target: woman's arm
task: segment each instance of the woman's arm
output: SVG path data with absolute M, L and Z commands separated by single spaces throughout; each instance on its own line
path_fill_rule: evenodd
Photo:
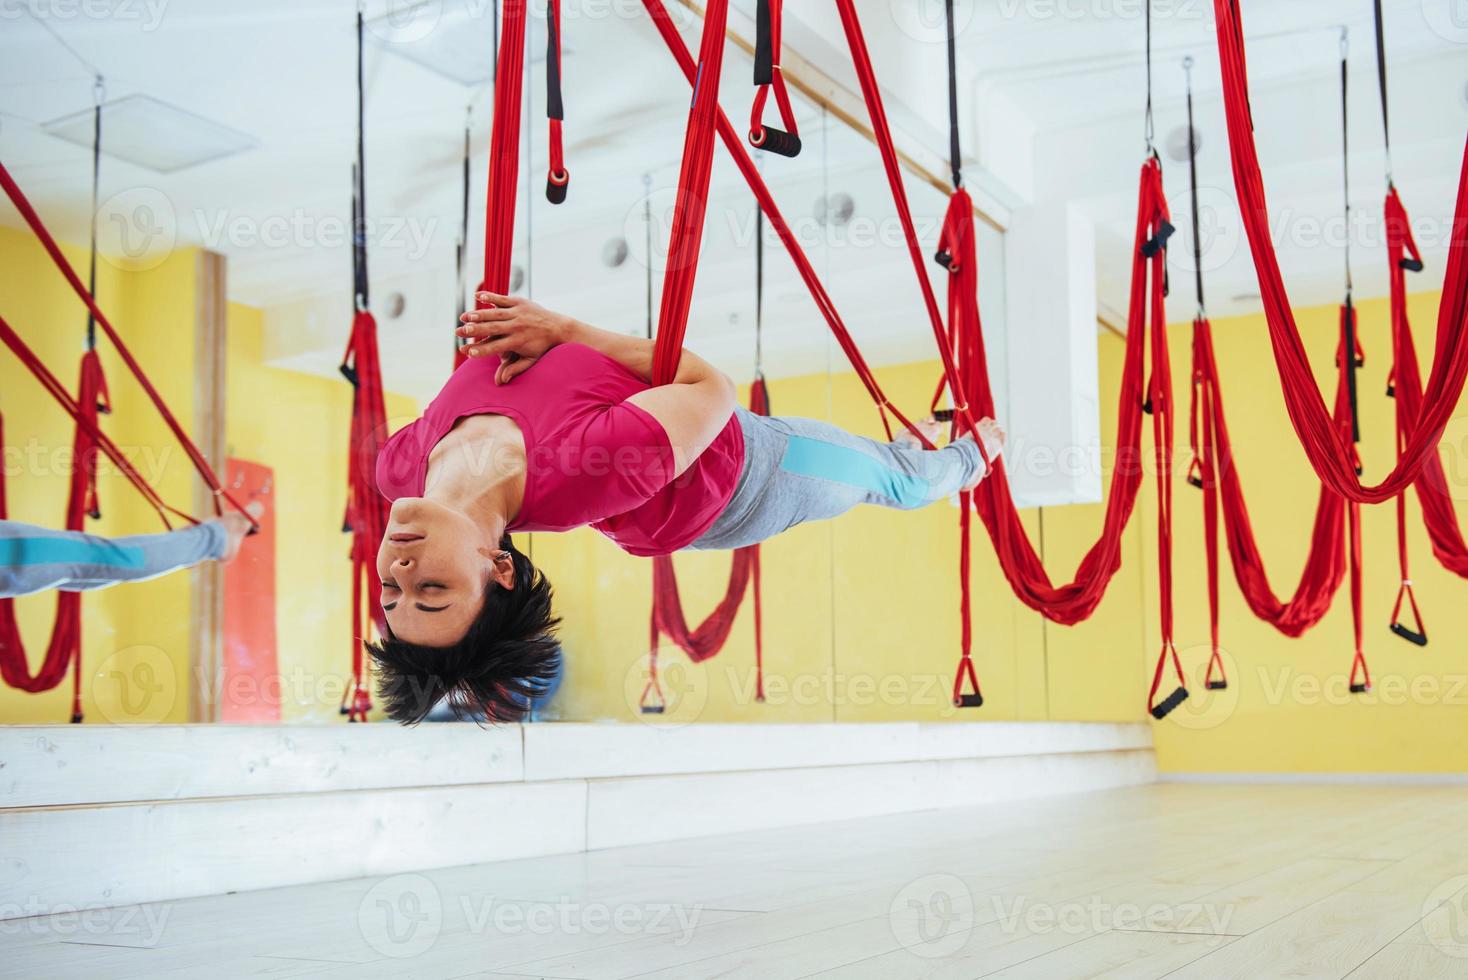
M 479 301 L 493 304 L 492 308 L 465 313 L 458 334 L 474 341 L 465 351 L 469 357 L 498 356 L 502 359 L 495 382 L 503 385 L 530 367 L 545 352 L 559 343 L 578 343 L 599 351 L 650 382 L 653 364 L 654 341 L 605 331 L 520 298 L 480 292 Z M 673 382 L 634 395 L 628 401 L 654 417 L 665 431 L 674 451 L 677 474 L 684 472 L 726 425 L 736 403 L 733 381 L 698 356 L 685 350 Z

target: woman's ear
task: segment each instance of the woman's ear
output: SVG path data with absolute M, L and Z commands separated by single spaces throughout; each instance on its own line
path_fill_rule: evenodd
M 510 552 L 501 550 L 493 553 L 490 559 L 491 563 L 490 574 L 491 579 L 506 590 L 513 590 L 515 586 L 515 567 Z

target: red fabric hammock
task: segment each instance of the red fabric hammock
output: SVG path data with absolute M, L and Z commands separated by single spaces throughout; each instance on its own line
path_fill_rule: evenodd
M 13 599 L 0 599 L 0 678 L 14 688 L 35 694 L 56 687 L 72 668 L 72 723 L 83 721 L 81 702 L 82 656 L 81 593 L 64 590 L 58 594 L 50 639 L 40 667 L 32 674 L 16 618 Z M 82 356 L 75 403 L 91 426 L 78 424 L 74 437 L 65 530 L 84 531 L 86 516 L 99 517 L 96 482 L 98 444 L 94 435 L 99 410 L 107 409 L 107 388 L 99 357 L 94 349 Z M 8 518 L 4 470 L 0 467 L 0 521 Z M 0 417 L 0 445 L 3 445 L 3 417 Z
M 189 457 L 200 477 L 213 493 L 215 514 L 222 513 L 221 499 L 241 514 L 245 514 L 243 506 L 225 489 L 209 464 L 179 423 L 130 351 L 63 254 L 60 248 L 8 170 L 0 162 L 0 186 L 20 213 L 58 269 L 101 328 L 117 353 L 144 391 L 180 445 Z M 183 512 L 154 504 L 167 526 L 165 511 L 195 522 Z
M 1409 432 L 1422 412 L 1424 398 L 1415 345 L 1407 312 L 1405 274 L 1409 266 L 1421 268 L 1421 257 L 1411 233 L 1409 219 L 1396 191 L 1393 187 L 1385 199 L 1386 240 L 1389 264 L 1393 348 L 1394 356 L 1392 382 L 1398 430 L 1403 433 Z M 1440 457 L 1433 452 L 1426 457 L 1416 488 L 1434 554 L 1443 567 L 1460 576 L 1468 577 L 1468 547 L 1463 538 Z
M 348 498 L 342 528 L 352 534 L 350 553 L 352 568 L 352 685 L 344 694 L 341 709 L 351 722 L 365 721 L 372 707 L 363 644 L 369 621 L 382 633 L 387 627 L 381 607 L 381 580 L 376 571 L 376 554 L 385 532 L 390 507 L 387 499 L 378 492 L 375 474 L 376 460 L 388 433 L 375 318 L 368 310 L 357 311 L 341 369 L 354 386 L 348 461 Z
M 1217 35 L 1234 180 L 1258 278 L 1273 349 L 1290 419 L 1311 463 L 1325 485 L 1355 502 L 1379 503 L 1399 494 L 1416 478 L 1428 458 L 1432 456 L 1446 424 L 1455 410 L 1468 375 L 1468 145 L 1465 151 L 1440 308 L 1434 361 L 1423 398 L 1423 406 L 1403 440 L 1395 468 L 1376 486 L 1362 486 L 1350 452 L 1315 383 L 1285 289 L 1268 226 L 1268 212 L 1252 127 L 1239 0 L 1215 0 Z
M 690 628 L 683 610 L 672 556 L 653 557 L 653 600 L 650 627 L 650 655 L 648 679 L 644 687 L 640 707 L 646 713 L 658 713 L 665 702 L 658 678 L 658 648 L 664 635 L 696 663 L 709 659 L 718 653 L 726 642 L 751 581 L 753 606 L 756 673 L 755 697 L 760 703 L 765 700 L 763 677 L 763 638 L 760 545 L 734 550 L 729 578 L 724 595 L 711 613 L 696 628 Z M 756 414 L 768 416 L 770 409 L 767 389 L 764 377 L 758 377 L 751 386 L 749 409 Z
M 1322 620 L 1345 576 L 1347 563 L 1344 548 L 1344 498 L 1322 485 L 1320 489 L 1307 558 L 1296 589 L 1287 601 L 1280 600 L 1272 587 L 1257 544 L 1234 455 L 1216 363 L 1210 322 L 1204 319 L 1193 322 L 1193 409 L 1191 425 L 1195 483 L 1203 490 L 1205 537 L 1209 575 L 1210 615 L 1216 656 L 1218 611 L 1217 540 L 1220 509 L 1235 577 L 1251 612 L 1286 635 L 1299 636 Z M 1349 438 L 1351 421 L 1348 391 L 1343 381 L 1337 388 L 1333 417 L 1344 438 Z

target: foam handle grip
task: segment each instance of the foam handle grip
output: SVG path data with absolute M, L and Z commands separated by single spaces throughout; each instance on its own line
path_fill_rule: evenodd
M 1423 647 L 1427 646 L 1428 642 L 1428 638 L 1424 632 L 1415 631 L 1397 622 L 1390 623 L 1390 631 L 1400 637 L 1418 646 Z
M 801 152 L 802 144 L 799 136 L 776 128 L 766 126 L 761 129 L 761 137 L 757 142 L 751 139 L 752 144 L 760 149 L 788 157 L 795 157 Z
M 1150 713 L 1154 719 L 1160 720 L 1164 718 L 1188 698 L 1190 694 L 1185 687 L 1179 686 L 1162 701 L 1150 708 Z
M 1206 686 L 1208 690 L 1226 690 L 1228 686 L 1227 680 L 1212 680 L 1207 682 Z
M 1408 257 L 1403 257 L 1400 261 L 1400 267 L 1406 271 L 1419 272 L 1423 271 L 1424 265 L 1421 260 Z
M 1351 693 L 1359 694 L 1368 692 L 1370 689 L 1370 685 L 1363 683 L 1351 683 L 1349 689 Z
M 958 708 L 973 708 L 982 707 L 984 700 L 981 693 L 974 693 L 972 694 L 962 694 L 957 698 L 955 703 Z
M 561 178 L 558 182 L 555 173 L 548 174 L 545 193 L 546 199 L 552 204 L 558 205 L 566 201 L 569 183 L 569 173 L 562 171 Z
M 354 388 L 359 386 L 359 377 L 354 367 L 344 363 L 339 366 L 339 370 L 342 375 Z
M 934 420 L 946 423 L 952 422 L 954 418 L 954 409 L 935 409 L 932 414 Z
M 660 704 L 658 705 L 647 705 L 641 706 L 640 711 L 643 714 L 663 714 L 665 711 L 665 707 Z

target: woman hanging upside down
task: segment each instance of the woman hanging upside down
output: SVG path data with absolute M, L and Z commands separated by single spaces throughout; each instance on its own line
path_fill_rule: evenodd
M 513 721 L 555 675 L 559 656 L 549 583 L 509 539 L 509 532 L 555 532 L 590 525 L 630 554 L 653 557 L 685 549 L 734 549 L 757 543 L 804 522 L 832 518 L 863 502 L 910 510 L 976 485 L 986 473 L 982 455 L 970 438 L 927 452 L 908 434 L 890 444 L 852 435 L 830 424 L 803 418 L 762 417 L 736 407 L 733 381 L 687 350 L 672 384 L 651 387 L 653 342 L 594 328 L 523 299 L 481 292 L 478 299 L 494 307 L 465 314 L 458 334 L 469 341 L 468 357 L 422 416 L 389 439 L 378 458 L 377 486 L 394 505 L 377 561 L 388 634 L 371 648 L 387 713 L 399 722 L 417 722 L 443 698 L 462 716 Z M 1000 454 L 1006 436 L 992 419 L 977 426 L 989 457 Z M 935 439 L 942 427 L 929 419 L 924 433 Z

